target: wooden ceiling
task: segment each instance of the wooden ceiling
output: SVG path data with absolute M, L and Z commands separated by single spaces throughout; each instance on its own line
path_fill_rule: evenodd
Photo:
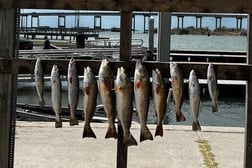
M 192 12 L 227 13 L 252 13 L 252 0 L 0 0 L 0 8 L 8 9 L 11 8 L 20 8 L 43 9 L 66 9 L 89 10 L 96 10 L 119 11 L 149 11 L 172 12 Z

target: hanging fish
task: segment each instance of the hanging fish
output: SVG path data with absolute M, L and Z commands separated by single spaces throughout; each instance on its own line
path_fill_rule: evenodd
M 191 114 L 193 119 L 192 130 L 197 131 L 197 130 L 201 130 L 201 127 L 199 122 L 198 119 L 200 113 L 201 107 L 200 89 L 200 85 L 199 84 L 198 79 L 194 70 L 192 70 L 190 71 L 189 82 L 189 98 L 191 110 Z
M 70 113 L 70 126 L 77 125 L 79 124 L 79 122 L 75 115 L 76 109 L 78 104 L 79 90 L 79 80 L 77 72 L 76 61 L 72 58 L 71 58 L 68 65 L 67 81 L 68 83 L 68 105 Z
M 117 135 L 116 128 L 114 123 L 116 114 L 115 99 L 115 94 L 113 90 L 112 90 L 114 87 L 114 82 L 113 73 L 110 67 L 109 66 L 109 61 L 105 59 L 104 58 L 101 62 L 100 69 L 99 67 L 98 81 L 98 85 L 101 98 L 104 108 L 106 115 L 108 119 L 108 128 L 105 138 L 117 138 Z
M 35 64 L 34 72 L 35 78 L 36 91 L 39 99 L 39 106 L 42 107 L 45 105 L 45 101 L 43 96 L 44 94 L 44 76 L 43 67 L 41 61 L 39 57 L 38 56 Z
M 166 89 L 164 80 L 161 73 L 158 69 L 152 71 L 152 82 L 153 94 L 153 98 L 155 109 L 157 116 L 157 125 L 156 129 L 155 136 L 163 136 L 163 127 L 162 123 L 165 115 L 167 104 L 166 102 L 167 98 L 167 89 Z
M 128 146 L 137 145 L 137 143 L 134 137 L 131 135 L 130 130 L 132 120 L 133 108 L 133 104 L 132 99 L 133 101 L 132 90 L 132 85 L 129 77 L 126 73 L 124 68 L 122 67 L 121 67 L 117 69 L 117 75 L 115 83 L 115 88 L 114 88 L 116 95 L 116 107 L 118 115 L 118 119 L 121 126 L 122 126 L 123 132 L 123 143 Z
M 207 74 L 207 79 L 209 95 L 210 95 L 212 103 L 212 112 L 217 112 L 218 110 L 218 106 L 217 104 L 219 91 L 217 85 L 217 81 L 215 73 L 214 65 L 210 63 L 208 67 Z
M 60 76 L 58 67 L 56 66 L 58 65 L 53 65 L 51 73 L 51 92 L 52 106 L 56 116 L 55 127 L 55 128 L 59 128 L 62 127 L 62 121 L 60 116 L 61 112 L 62 93 L 62 88 Z
M 184 79 L 181 71 L 177 63 L 170 63 L 170 68 L 171 82 L 173 93 L 173 98 L 175 103 L 176 117 L 177 122 L 185 121 L 186 120 L 181 110 L 183 104 L 184 98 Z
M 140 142 L 144 141 L 145 140 L 153 140 L 153 137 L 151 133 L 146 124 L 148 114 L 149 106 L 149 96 L 150 98 L 149 91 L 149 76 L 146 68 L 139 59 L 136 63 L 134 77 L 134 91 L 136 108 L 139 118 L 141 127 L 140 136 Z
M 96 136 L 91 127 L 90 123 L 92 119 L 95 112 L 96 107 L 97 93 L 97 82 L 94 74 L 92 70 L 88 65 L 84 70 L 83 88 L 84 102 L 83 108 L 85 119 L 84 128 L 82 137 L 84 138 L 87 137 L 91 137 L 96 138 Z

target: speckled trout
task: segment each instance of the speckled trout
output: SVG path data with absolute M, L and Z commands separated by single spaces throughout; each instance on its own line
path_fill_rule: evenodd
M 55 128 L 59 128 L 62 127 L 62 121 L 60 116 L 61 112 L 62 93 L 62 89 L 60 76 L 58 67 L 56 66 L 58 65 L 53 65 L 51 72 L 51 92 L 52 106 L 56 116 L 55 127 Z
M 173 92 L 173 98 L 175 103 L 176 117 L 177 122 L 185 121 L 185 118 L 181 110 L 183 104 L 184 98 L 184 79 L 181 71 L 177 63 L 172 63 L 171 61 L 170 66 L 171 83 Z
M 96 136 L 91 127 L 90 123 L 92 119 L 95 112 L 96 107 L 97 93 L 98 89 L 97 87 L 97 83 L 96 79 L 92 70 L 88 65 L 86 68 L 84 68 L 83 88 L 83 92 L 84 98 L 83 97 L 84 102 L 83 107 L 85 121 L 84 125 L 83 136 L 82 136 L 83 138 L 87 137 L 91 137 L 96 138 Z
M 140 136 L 140 142 L 141 142 L 145 140 L 153 140 L 153 137 L 151 133 L 146 124 L 147 119 L 148 115 L 149 105 L 149 97 L 150 99 L 149 90 L 149 76 L 146 68 L 142 63 L 140 60 L 137 60 L 135 68 L 134 77 L 134 92 L 136 108 L 140 122 L 141 127 Z
M 133 95 L 132 90 L 133 90 L 131 82 L 129 77 L 126 73 L 124 68 L 122 67 L 121 67 L 117 69 L 117 75 L 115 83 L 115 88 L 114 88 L 116 95 L 116 106 L 118 117 L 119 122 L 122 127 L 123 131 L 123 143 L 128 146 L 137 145 L 137 143 L 134 137 L 131 135 L 130 130 L 132 120 L 133 106 Z
M 115 99 L 115 94 L 113 90 L 112 90 L 114 87 L 114 82 L 113 73 L 110 67 L 109 66 L 109 61 L 105 59 L 104 58 L 101 62 L 100 69 L 99 67 L 98 82 L 98 86 L 101 98 L 104 108 L 106 115 L 108 119 L 108 128 L 105 138 L 117 138 L 117 134 L 116 129 L 114 122 L 116 114 Z
M 201 107 L 200 90 L 200 86 L 198 80 L 198 79 L 194 70 L 192 70 L 190 71 L 189 82 L 189 90 L 188 88 L 189 94 L 189 98 L 192 118 L 193 118 L 192 130 L 197 131 L 197 130 L 201 130 L 201 127 L 199 123 L 198 118 L 200 113 Z
M 219 91 L 217 85 L 217 81 L 215 73 L 214 65 L 210 63 L 208 67 L 207 74 L 207 79 L 209 95 L 210 95 L 212 102 L 212 112 L 217 112 L 218 110 L 218 106 L 217 104 Z
M 44 75 L 43 68 L 40 58 L 38 57 L 36 61 L 34 70 L 35 80 L 36 90 L 39 100 L 39 106 L 42 107 L 45 105 L 45 101 L 43 96 L 44 92 Z
M 156 129 L 155 136 L 163 136 L 163 125 L 162 125 L 166 110 L 167 104 L 166 102 L 167 98 L 167 91 L 164 80 L 161 73 L 158 69 L 156 69 L 152 71 L 152 81 L 153 97 L 154 105 L 157 116 L 157 125 Z
M 78 125 L 79 122 L 75 115 L 75 112 L 78 104 L 79 86 L 79 80 L 77 72 L 76 61 L 72 58 L 71 58 L 68 65 L 68 72 L 67 76 L 68 88 L 68 105 L 70 113 L 70 126 L 77 125 Z

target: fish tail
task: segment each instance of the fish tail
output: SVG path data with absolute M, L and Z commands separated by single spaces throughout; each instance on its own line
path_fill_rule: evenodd
M 136 146 L 137 144 L 137 142 L 135 138 L 130 134 L 128 136 L 124 136 L 123 139 L 123 143 L 128 146 Z
M 69 121 L 70 126 L 78 125 L 79 123 L 78 119 L 75 117 L 74 118 L 70 118 L 70 123 Z
M 144 141 L 145 140 L 153 140 L 153 137 L 150 131 L 147 126 L 145 126 L 141 128 L 140 138 L 140 142 Z
M 113 127 L 108 127 L 108 128 L 107 132 L 105 136 L 106 140 L 108 138 L 115 138 L 116 139 L 117 138 L 117 134 L 115 126 L 113 124 Z
M 213 104 L 212 107 L 212 112 L 218 112 L 218 108 L 217 104 Z
M 185 121 L 186 119 L 182 112 L 178 112 L 180 113 L 176 113 L 176 121 L 179 122 Z
M 192 130 L 195 131 L 201 131 L 201 127 L 198 120 L 196 121 L 194 121 L 192 126 Z
M 96 138 L 96 136 L 91 127 L 89 126 L 84 126 L 84 128 L 82 138 L 89 137 Z
M 40 107 L 44 107 L 45 103 L 44 99 L 43 99 L 39 101 L 39 105 Z
M 157 125 L 156 129 L 155 136 L 161 136 L 162 138 L 163 134 L 163 128 L 162 123 L 161 125 Z
M 61 120 L 59 121 L 55 121 L 55 128 L 62 128 L 62 121 Z

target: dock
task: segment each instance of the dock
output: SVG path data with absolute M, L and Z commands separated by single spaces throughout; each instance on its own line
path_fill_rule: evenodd
M 203 126 L 201 132 L 197 132 L 191 131 L 191 126 L 164 125 L 164 137 L 155 137 L 153 141 L 139 142 L 139 131 L 140 127 L 138 123 L 133 123 L 131 129 L 132 134 L 137 140 L 138 146 L 128 147 L 128 168 L 184 168 L 185 166 L 189 168 L 209 168 L 209 162 L 216 163 L 218 168 L 238 168 L 243 167 L 244 145 L 244 128 L 236 127 L 213 127 Z M 63 128 L 58 129 L 54 128 L 54 122 L 31 122 L 17 121 L 16 126 L 16 141 L 14 166 L 17 168 L 29 167 L 30 168 L 50 168 L 55 167 L 67 168 L 71 167 L 80 168 L 86 167 L 91 168 L 111 168 L 116 167 L 116 147 L 117 143 L 115 139 L 104 139 L 105 134 L 107 127 L 107 123 L 90 123 L 98 139 L 88 138 L 82 139 L 83 122 L 80 122 L 78 126 L 70 127 L 67 122 L 63 122 Z M 156 124 L 148 125 L 151 132 L 155 132 Z M 208 151 L 212 156 L 203 154 Z M 211 148 L 203 152 L 207 147 Z

